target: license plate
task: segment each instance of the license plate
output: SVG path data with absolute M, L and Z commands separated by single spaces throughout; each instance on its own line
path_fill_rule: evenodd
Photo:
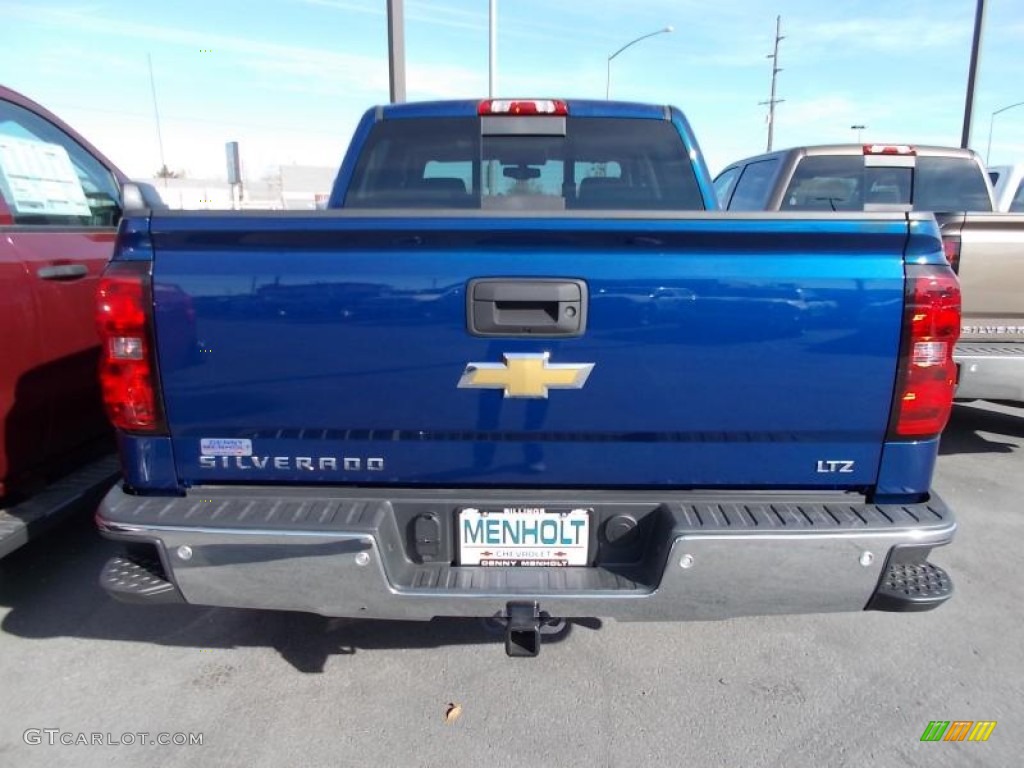
M 585 566 L 589 564 L 590 516 L 588 509 L 556 510 L 511 507 L 492 510 L 466 508 L 459 510 L 458 519 L 459 563 L 463 565 L 500 567 L 517 566 Z

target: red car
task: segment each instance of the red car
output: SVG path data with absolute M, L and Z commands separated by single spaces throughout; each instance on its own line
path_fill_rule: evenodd
M 116 476 L 112 434 L 103 411 L 97 377 L 98 339 L 93 318 L 97 281 L 110 256 L 121 211 L 121 190 L 126 177 L 97 149 L 49 111 L 10 89 L 0 87 L 0 398 L 0 558 L 64 513 L 93 503 Z

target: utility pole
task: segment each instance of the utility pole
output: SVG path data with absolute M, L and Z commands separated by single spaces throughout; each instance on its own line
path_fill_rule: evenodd
M 151 90 L 159 149 L 161 168 L 161 174 L 163 178 L 163 184 L 166 189 L 167 185 L 167 178 L 168 170 L 166 166 L 158 106 L 156 93 L 151 54 L 147 54 L 147 59 L 151 86 Z
M 768 126 L 767 151 L 771 151 L 773 143 L 774 125 L 775 105 L 786 100 L 776 98 L 776 87 L 777 75 L 782 70 L 778 65 L 778 54 L 779 44 L 785 37 L 781 35 L 781 16 L 777 16 L 776 25 L 776 30 L 773 53 L 766 56 L 772 63 L 772 72 L 770 96 L 768 102 L 760 102 L 759 104 L 768 106 L 767 122 Z
M 488 97 L 494 99 L 496 92 L 497 64 L 497 0 L 489 0 L 489 58 L 488 81 Z M 483 183 L 485 195 L 493 195 L 496 187 L 497 170 L 495 160 L 487 160 Z
M 406 101 L 406 84 L 404 30 L 404 0 L 387 0 L 388 43 L 389 59 L 390 99 L 391 103 L 402 103 Z
M 985 10 L 985 0 L 977 0 L 970 62 L 964 112 L 964 119 L 961 142 L 961 148 L 968 148 L 970 143 L 976 78 L 979 61 Z

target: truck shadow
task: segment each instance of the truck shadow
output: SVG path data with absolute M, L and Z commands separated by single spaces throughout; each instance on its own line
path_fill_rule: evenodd
M 1024 408 L 1009 406 L 1001 406 L 1002 410 L 994 410 L 995 406 L 979 402 L 969 403 L 955 403 L 950 420 L 941 438 L 939 455 L 950 455 L 974 453 L 1011 453 L 1021 449 L 1021 440 L 1024 436 Z M 1009 441 L 998 439 L 1001 437 L 1009 438 Z
M 29 639 L 68 637 L 196 648 L 197 652 L 252 647 L 273 648 L 300 673 L 321 673 L 332 656 L 349 656 L 361 651 L 401 649 L 429 649 L 463 645 L 493 645 L 492 653 L 503 654 L 503 636 L 479 619 L 444 618 L 427 622 L 333 619 L 311 614 L 180 605 L 156 606 L 127 605 L 111 600 L 99 586 L 98 577 L 105 560 L 118 552 L 119 544 L 101 539 L 89 516 L 77 516 L 0 561 L 0 605 L 10 608 L 0 627 L 8 635 Z M 562 642 L 570 636 L 575 626 L 570 622 L 560 634 L 544 637 L 544 645 Z M 597 630 L 601 626 L 598 620 L 576 622 Z
M 6 466 L 0 479 L 0 495 L 7 494 L 3 499 L 4 506 L 10 506 L 88 462 L 115 451 L 114 434 L 104 414 L 97 375 L 99 346 L 81 352 L 54 359 L 19 373 L 14 383 L 13 399 L 2 422 L 2 451 Z M 49 433 L 45 425 L 54 425 L 61 431 Z M 11 364 L 9 360 L 0 358 L 0 364 Z

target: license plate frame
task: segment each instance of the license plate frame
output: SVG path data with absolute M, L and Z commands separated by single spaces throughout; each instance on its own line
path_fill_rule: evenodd
M 462 566 L 493 567 L 584 567 L 590 565 L 591 559 L 593 509 L 581 507 L 504 507 L 461 507 L 455 512 L 456 546 L 456 564 Z

